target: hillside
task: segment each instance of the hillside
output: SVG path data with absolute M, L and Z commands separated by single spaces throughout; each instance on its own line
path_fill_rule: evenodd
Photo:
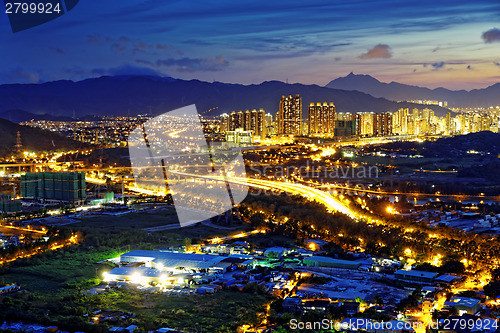
M 495 133 L 488 131 L 483 131 L 464 135 L 457 135 L 457 136 L 441 138 L 435 141 L 426 141 L 422 143 L 414 142 L 394 142 L 381 145 L 381 147 L 389 152 L 397 152 L 401 154 L 406 154 L 411 155 L 418 154 L 427 157 L 449 157 L 472 156 L 478 156 L 484 159 L 496 159 L 500 152 L 500 133 Z M 471 153 L 473 151 L 478 153 Z
M 71 121 L 75 120 L 69 117 L 60 116 L 56 116 L 44 114 L 36 114 L 22 110 L 16 109 L 11 109 L 4 112 L 0 113 L 0 118 L 8 120 L 15 123 L 19 123 L 28 121 L 33 120 L 38 120 L 59 121 Z
M 199 112 L 212 116 L 226 112 L 256 108 L 262 108 L 273 114 L 277 111 L 281 95 L 300 94 L 303 98 L 304 117 L 307 117 L 307 107 L 310 102 L 332 101 L 336 104 L 338 112 L 350 112 L 371 111 L 375 112 L 394 111 L 401 107 L 414 107 L 406 102 L 401 104 L 381 98 L 374 98 L 366 93 L 326 88 L 315 85 L 289 84 L 277 81 L 270 81 L 255 85 L 230 84 L 217 82 L 212 83 L 195 80 L 188 81 L 169 78 L 162 78 L 147 76 L 108 76 L 75 82 L 71 81 L 57 81 L 40 84 L 20 84 L 0 85 L 0 112 L 11 109 L 21 109 L 31 113 L 70 117 L 74 115 L 79 118 L 89 115 L 112 115 L 159 114 L 191 104 L 196 104 Z M 438 114 L 444 114 L 447 110 L 437 107 L 433 110 Z
M 21 125 L 16 124 L 4 119 L 0 119 L 0 153 L 2 157 L 13 152 L 16 143 L 17 131 L 20 131 L 23 150 L 40 152 L 41 151 L 58 151 L 64 149 L 73 149 L 81 147 L 81 143 L 56 133 Z
M 430 100 L 447 101 L 449 107 L 487 107 L 500 105 L 500 82 L 484 89 L 477 89 L 469 91 L 463 90 L 450 90 L 442 88 L 432 89 L 394 82 L 386 83 L 380 81 L 375 78 L 368 75 L 358 75 L 351 73 L 345 77 L 341 77 L 331 81 L 325 86 L 334 89 L 342 89 L 352 91 L 358 91 L 366 93 L 376 97 L 384 98 L 395 101 L 416 100 Z

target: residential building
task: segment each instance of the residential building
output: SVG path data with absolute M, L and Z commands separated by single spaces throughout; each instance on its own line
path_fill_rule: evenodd
M 298 95 L 293 97 L 291 95 L 287 96 L 282 96 L 279 103 L 279 109 L 276 116 L 276 124 L 277 128 L 276 131 L 278 135 L 301 135 L 302 133 L 301 129 L 302 123 L 302 98 Z
M 310 103 L 308 111 L 308 132 L 309 136 L 321 135 L 330 136 L 334 135 L 336 115 L 336 110 L 335 106 L 333 102 L 328 103 L 326 102 L 321 103 Z

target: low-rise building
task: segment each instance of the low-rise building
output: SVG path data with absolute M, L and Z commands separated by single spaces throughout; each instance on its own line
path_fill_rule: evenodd
M 445 302 L 445 306 L 449 306 L 453 307 L 457 310 L 459 315 L 461 315 L 465 313 L 472 315 L 476 314 L 480 309 L 480 300 L 472 298 L 464 297 L 452 297 L 450 300 Z
M 402 269 L 395 272 L 394 275 L 397 279 L 406 281 L 410 282 L 423 283 L 431 283 L 435 281 L 433 280 L 437 277 L 438 273 L 422 271 L 414 270 L 402 270 Z
M 147 267 L 155 268 L 161 271 L 167 271 L 175 273 L 204 271 L 217 270 L 222 270 L 227 266 L 221 267 L 217 265 L 227 257 L 216 255 L 199 254 L 189 253 L 163 252 L 164 251 L 135 250 L 121 255 L 120 260 L 123 263 L 142 263 Z
M 303 259 L 304 266 L 317 267 L 343 268 L 350 269 L 358 269 L 361 263 L 353 261 L 344 260 L 327 257 L 321 256 L 314 256 Z

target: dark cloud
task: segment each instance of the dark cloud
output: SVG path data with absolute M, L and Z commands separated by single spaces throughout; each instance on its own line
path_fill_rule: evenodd
M 113 43 L 111 46 L 112 49 L 116 51 L 121 52 L 125 51 L 127 49 L 125 45 L 118 43 Z
M 133 76 L 138 76 L 142 75 L 149 76 L 165 76 L 164 74 L 151 68 L 142 66 L 138 66 L 129 64 L 125 64 L 120 66 L 111 68 L 85 68 L 77 66 L 68 68 L 64 68 L 62 72 L 73 77 L 80 79 L 91 77 L 102 76 L 118 76 L 122 75 Z
M 365 59 L 384 58 L 391 58 L 392 56 L 390 49 L 391 49 L 389 45 L 383 44 L 379 44 L 370 49 L 358 57 L 361 59 Z
M 99 34 L 91 34 L 86 36 L 86 41 L 84 41 L 88 44 L 95 44 L 100 45 L 103 43 L 102 36 Z
M 119 37 L 117 41 L 121 43 L 127 43 L 131 41 L 131 39 L 130 38 L 125 36 L 120 36 L 122 37 Z
M 63 49 L 56 47 L 49 47 L 50 50 L 57 54 L 58 54 L 62 55 L 66 53 L 65 52 Z
M 134 43 L 134 48 L 137 49 L 149 49 L 153 48 L 153 45 L 151 44 L 149 44 L 141 41 L 139 42 L 135 44 Z
M 163 76 L 163 74 L 150 68 L 146 67 L 141 67 L 128 64 L 112 68 L 106 69 L 97 68 L 90 71 L 92 75 L 109 75 L 113 76 L 118 75 L 146 75 L 159 76 Z
M 172 67 L 177 72 L 190 72 L 188 73 L 203 71 L 212 71 L 210 72 L 220 71 L 229 65 L 229 63 L 224 57 L 220 56 L 209 58 L 191 58 L 187 57 L 175 59 L 176 58 L 160 59 L 153 62 L 146 60 L 142 60 L 140 59 L 135 62 L 146 65 L 150 66 L 161 67 Z
M 487 43 L 500 42 L 500 29 L 496 28 L 489 29 L 491 30 L 486 31 L 482 34 L 482 38 L 486 44 Z
M 429 64 L 434 68 L 431 70 L 437 70 L 441 69 L 445 66 L 445 62 L 443 61 L 439 62 L 437 62 Z
M 157 50 L 164 50 L 172 48 L 168 45 L 164 44 L 157 44 L 156 47 Z

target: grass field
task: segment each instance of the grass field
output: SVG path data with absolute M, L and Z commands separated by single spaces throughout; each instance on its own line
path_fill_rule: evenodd
M 86 216 L 80 219 L 83 221 L 77 226 L 105 228 L 110 230 L 139 229 L 171 224 L 178 223 L 175 210 L 174 208 L 166 207 L 156 212 L 147 210 L 116 216 L 110 215 Z
M 265 305 L 272 300 L 266 296 L 233 291 L 221 291 L 213 295 L 167 296 L 155 294 L 151 295 L 146 295 L 140 292 L 130 291 L 114 291 L 98 296 L 104 307 L 114 310 L 129 311 L 137 314 L 136 321 L 142 325 L 146 325 L 145 329 L 154 329 L 158 327 L 174 327 L 191 331 L 215 332 L 219 331 L 228 332 L 236 332 L 236 327 L 244 323 L 254 322 L 258 323 L 257 312 L 265 312 Z
M 119 251 L 111 250 L 99 252 L 80 251 L 74 246 L 70 248 L 60 250 L 54 253 L 47 253 L 23 260 L 10 268 L 8 273 L 0 275 L 0 285 L 10 284 L 15 283 L 32 292 L 43 295 L 52 295 L 58 292 L 63 292 L 80 285 L 85 284 L 90 281 L 101 275 L 103 271 L 109 270 L 109 265 L 96 264 L 102 260 L 120 255 Z
M 465 157 L 457 159 L 445 158 L 396 158 L 372 156 L 360 156 L 353 158 L 353 161 L 360 163 L 367 163 L 370 165 L 392 165 L 398 167 L 402 173 L 411 173 L 413 170 L 421 168 L 427 170 L 447 170 L 456 169 L 459 167 L 469 167 L 478 164 L 477 157 Z

